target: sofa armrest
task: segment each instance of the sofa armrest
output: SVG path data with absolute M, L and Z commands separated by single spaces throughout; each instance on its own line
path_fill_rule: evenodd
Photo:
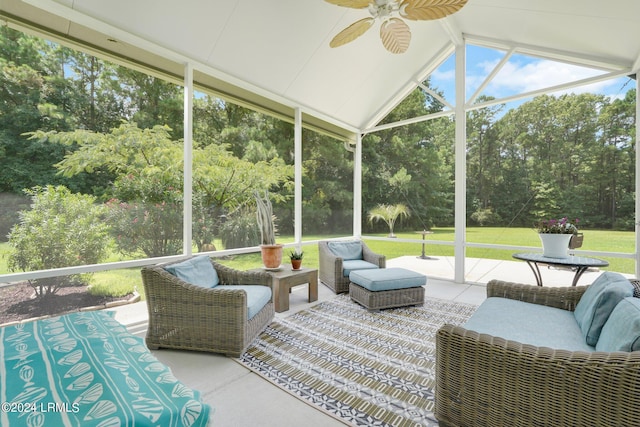
M 487 285 L 487 297 L 499 297 L 517 300 L 525 302 L 543 305 L 551 307 L 574 311 L 575 307 L 586 290 L 589 286 L 561 287 L 546 287 L 508 282 L 497 280 L 491 280 Z
M 551 425 L 557 426 L 636 425 L 640 416 L 640 352 L 591 352 L 574 352 L 527 345 L 471 331 L 459 326 L 445 325 L 436 333 L 436 379 L 435 414 L 442 426 L 487 425 L 494 427 L 519 425 L 524 426 Z
M 366 261 L 376 265 L 380 268 L 386 268 L 386 256 L 381 254 L 374 253 L 363 241 L 362 243 L 363 259 Z

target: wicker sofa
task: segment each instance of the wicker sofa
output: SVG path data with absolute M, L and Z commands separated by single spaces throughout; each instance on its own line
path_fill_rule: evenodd
M 350 244 L 354 241 L 337 241 L 333 242 L 323 241 L 318 241 L 319 257 L 319 277 L 320 281 L 330 288 L 336 294 L 348 292 L 350 283 L 349 274 L 350 269 L 345 270 L 345 261 L 353 262 L 355 259 L 346 260 L 342 257 L 336 255 L 331 249 L 330 244 L 335 243 L 341 243 Z M 369 264 L 374 268 L 385 268 L 386 264 L 386 256 L 375 253 L 366 245 L 364 241 L 357 241 L 361 246 L 361 255 L 360 262 L 364 261 L 364 264 Z
M 174 263 L 159 264 L 154 266 L 144 267 L 141 271 L 149 315 L 149 323 L 146 338 L 146 345 L 151 349 L 165 348 L 223 353 L 231 357 L 239 357 L 249 345 L 273 319 L 275 314 L 273 298 L 250 319 L 248 315 L 247 293 L 239 287 L 237 290 L 228 288 L 239 285 L 260 285 L 272 288 L 272 276 L 263 271 L 252 272 L 236 270 L 210 260 L 222 286 L 206 288 L 183 281 L 164 269 Z
M 527 344 L 479 333 L 461 326 L 445 325 L 436 334 L 436 381 L 435 414 L 441 426 L 488 426 L 492 427 L 507 426 L 623 426 L 640 425 L 640 351 L 617 352 L 561 350 Z M 493 280 L 487 284 L 487 296 L 505 298 L 573 311 L 588 287 L 540 287 Z M 543 336 L 554 331 L 542 331 Z

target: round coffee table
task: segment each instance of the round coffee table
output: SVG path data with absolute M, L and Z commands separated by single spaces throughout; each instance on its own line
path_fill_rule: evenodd
M 539 269 L 539 265 L 561 266 L 575 269 L 575 275 L 571 286 L 576 286 L 579 279 L 586 270 L 591 267 L 605 267 L 609 265 L 607 261 L 595 258 L 575 256 L 569 256 L 565 258 L 554 258 L 546 257 L 538 253 L 516 253 L 511 256 L 516 259 L 526 261 L 529 266 L 532 270 L 538 286 L 542 286 L 542 277 Z

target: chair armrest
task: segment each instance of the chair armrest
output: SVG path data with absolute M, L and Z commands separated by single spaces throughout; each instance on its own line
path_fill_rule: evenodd
M 517 300 L 557 308 L 574 311 L 575 307 L 586 290 L 589 286 L 553 287 L 546 287 L 508 282 L 497 280 L 491 280 L 487 285 L 487 297 L 499 297 Z
M 273 277 L 265 271 L 253 270 L 244 271 L 235 269 L 232 268 L 219 263 L 212 260 L 212 263 L 218 275 L 221 284 L 228 285 L 260 285 L 272 287 Z
M 380 268 L 386 268 L 386 255 L 378 254 L 372 251 L 364 242 L 362 242 L 363 258 L 364 260 L 371 263 L 376 265 Z
M 436 417 L 445 425 L 489 425 L 493 426 L 534 425 L 581 426 L 604 425 L 635 425 L 640 416 L 640 352 L 572 352 L 528 345 L 468 330 L 460 326 L 444 325 L 436 333 Z
M 330 250 L 326 241 L 318 241 L 319 259 L 319 267 L 320 271 L 329 272 L 338 272 L 342 275 L 343 265 L 343 259 L 340 257 L 338 257 Z
M 220 315 L 211 307 L 224 307 L 227 314 L 232 311 L 239 320 L 246 319 L 247 315 L 247 298 L 245 290 L 225 290 L 213 288 L 206 288 L 188 283 L 169 273 L 161 267 L 155 266 L 153 267 L 143 267 L 141 271 L 149 315 L 153 315 L 157 312 L 171 313 L 175 316 L 180 316 L 181 320 L 187 323 L 201 319 L 214 317 Z

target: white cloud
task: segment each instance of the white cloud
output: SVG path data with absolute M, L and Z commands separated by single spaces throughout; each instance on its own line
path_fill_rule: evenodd
M 507 96 L 556 86 L 604 74 L 603 71 L 546 60 L 535 60 L 530 62 L 510 61 L 503 67 L 488 86 L 485 92 L 497 97 Z M 607 94 L 618 89 L 621 84 L 616 80 L 606 80 L 589 85 L 565 89 L 554 94 L 567 93 L 583 93 L 587 92 Z M 498 62 L 486 62 L 479 64 L 485 75 L 492 71 Z
M 602 71 L 549 60 L 523 57 L 524 58 L 513 58 L 505 65 L 484 90 L 483 94 L 497 98 L 501 98 L 577 81 L 606 73 Z M 623 98 L 627 90 L 633 86 L 625 85 L 627 78 L 621 78 L 613 80 L 606 80 L 589 85 L 565 89 L 552 94 L 556 96 L 567 93 L 597 93 L 619 98 Z M 471 96 L 493 70 L 500 60 L 496 59 L 469 64 L 466 79 L 467 95 Z M 437 69 L 431 75 L 432 84 L 444 92 L 446 97 L 450 102 L 454 102 L 453 95 L 455 91 L 455 72 L 453 68 L 446 67 L 446 69 Z

